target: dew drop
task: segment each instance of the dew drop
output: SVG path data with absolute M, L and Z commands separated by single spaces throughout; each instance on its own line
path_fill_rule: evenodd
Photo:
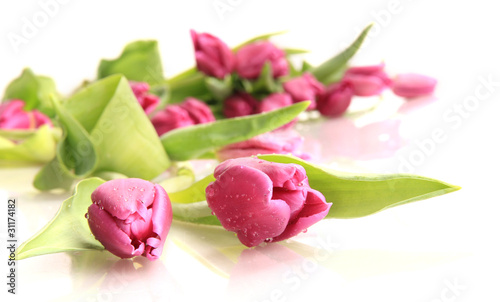
M 89 217 L 88 213 L 84 213 L 86 214 L 84 215 L 87 220 Z
M 308 229 L 305 229 L 301 232 L 303 233 L 307 233 Z

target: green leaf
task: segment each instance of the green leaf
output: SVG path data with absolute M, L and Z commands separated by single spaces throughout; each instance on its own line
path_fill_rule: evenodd
M 272 93 L 280 92 L 282 88 L 280 84 L 276 81 L 274 79 L 272 72 L 272 68 L 270 62 L 266 62 L 263 67 L 259 76 L 256 80 L 240 79 L 243 89 L 245 92 L 256 95 L 262 95 L 266 96 Z
M 274 162 L 299 164 L 305 168 L 311 188 L 319 190 L 332 205 L 327 218 L 354 218 L 366 216 L 392 207 L 449 193 L 461 189 L 459 187 L 448 184 L 438 180 L 410 174 L 398 174 L 380 175 L 370 174 L 360 175 L 335 171 L 329 171 L 297 158 L 285 155 L 260 155 L 259 158 Z
M 200 180 L 189 187 L 183 190 L 175 192 L 169 192 L 169 197 L 172 203 L 179 203 L 186 204 L 198 202 L 206 200 L 205 194 L 205 190 L 209 183 L 216 180 L 212 174 L 211 174 L 206 177 Z
M 338 77 L 338 73 L 340 69 L 345 68 L 348 62 L 360 48 L 365 38 L 373 24 L 370 24 L 363 30 L 357 38 L 350 46 L 340 53 L 326 61 L 320 65 L 314 68 L 311 72 L 316 78 L 316 79 L 324 84 L 329 84 L 333 82 Z
M 21 245 L 16 252 L 16 260 L 26 259 L 25 258 L 47 254 L 72 251 L 89 250 L 101 250 L 105 248 L 94 238 L 91 232 L 85 215 L 92 202 L 90 198 L 92 192 L 105 181 L 98 178 L 91 178 L 82 181 L 77 185 L 73 196 L 64 201 L 55 217 L 40 231 Z
M 60 135 L 58 129 L 53 129 L 47 125 L 44 125 L 35 130 L 11 130 L 13 131 L 0 130 L 0 166 L 14 166 L 30 164 L 47 163 L 55 157 L 56 151 L 56 142 Z
M 246 140 L 257 135 L 270 131 L 284 125 L 292 120 L 309 106 L 309 102 L 302 102 L 276 110 L 264 113 L 242 117 L 221 120 L 210 123 L 197 125 L 173 130 L 168 132 L 161 137 L 162 144 L 170 158 L 177 161 L 183 161 L 197 158 L 216 148 L 229 144 Z
M 211 93 L 214 99 L 220 102 L 224 101 L 228 97 L 232 94 L 233 90 L 233 86 L 232 77 L 228 74 L 223 80 L 213 77 L 205 77 L 205 84 L 207 88 Z
M 127 44 L 118 58 L 113 60 L 101 60 L 98 69 L 98 80 L 114 74 L 122 74 L 128 79 L 134 81 L 146 82 L 152 85 L 163 85 L 164 83 L 163 69 L 157 41 L 152 40 L 148 41 L 137 41 Z
M 232 47 L 233 52 L 236 52 L 244 46 L 262 40 L 267 40 L 270 38 L 274 36 L 283 34 L 287 32 L 288 31 L 279 31 L 281 32 L 276 32 L 260 35 L 253 38 L 249 39 L 244 42 L 233 48 Z
M 285 52 L 286 56 L 301 54 L 309 53 L 310 51 L 308 50 L 292 48 L 283 48 L 282 50 Z
M 169 93 L 168 103 L 179 103 L 185 100 L 186 97 L 193 97 L 204 100 L 210 98 L 211 96 L 210 90 L 208 89 L 205 81 L 205 77 L 202 73 L 195 70 L 193 73 L 189 72 L 184 76 L 174 78 L 166 81 L 168 87 Z
M 35 75 L 29 68 L 25 68 L 19 77 L 13 80 L 6 88 L 3 100 L 18 99 L 23 100 L 26 104 L 24 108 L 26 111 L 37 109 L 50 117 L 53 117 L 55 113 L 50 99 L 51 95 L 58 95 L 54 81 L 48 77 Z
M 109 175 L 120 174 L 150 180 L 157 176 L 167 169 L 170 163 L 153 126 L 137 101 L 126 79 L 120 75 L 115 75 L 93 83 L 76 93 L 61 106 L 56 104 L 59 120 L 65 131 L 65 138 L 58 144 L 57 162 L 52 162 L 45 168 L 40 171 L 35 180 L 35 185 L 38 189 L 57 188 L 57 181 L 49 178 L 55 174 L 59 175 L 62 187 L 67 189 L 67 184 L 71 178 L 83 178 L 105 172 Z
M 176 203 L 172 203 L 173 219 L 192 223 L 208 225 L 214 225 L 221 226 L 220 222 L 215 215 L 212 215 L 212 212 L 208 205 L 206 201 L 201 201 L 194 203 L 186 204 Z

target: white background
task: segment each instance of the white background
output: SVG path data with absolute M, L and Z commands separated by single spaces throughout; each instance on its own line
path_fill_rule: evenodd
M 115 58 L 126 43 L 138 39 L 158 39 L 166 77 L 193 66 L 194 61 L 189 29 L 212 33 L 233 46 L 255 35 L 284 30 L 289 32 L 273 39 L 279 45 L 312 50 L 305 58 L 316 65 L 344 48 L 371 21 L 375 25 L 364 46 L 354 60 L 354 64 L 372 64 L 385 61 L 389 73 L 418 72 L 434 76 L 439 80 L 435 102 L 410 114 L 397 116 L 401 123 L 400 133 L 406 144 L 387 157 L 375 160 L 330 159 L 330 164 L 342 168 L 375 172 L 401 172 L 404 162 L 411 162 L 411 172 L 437 178 L 464 187 L 459 192 L 393 209 L 362 219 L 323 221 L 292 242 L 270 245 L 241 253 L 242 247 L 226 232 L 192 230 L 188 226 L 174 225 L 162 261 L 123 270 L 129 263 L 117 262 L 106 254 L 52 255 L 23 260 L 20 264 L 17 299 L 103 301 L 205 299 L 209 300 L 288 301 L 311 299 L 334 301 L 499 301 L 498 289 L 500 265 L 498 239 L 499 224 L 498 161 L 499 148 L 497 131 L 499 127 L 500 53 L 498 8 L 490 1 L 305 1 L 247 1 L 243 0 L 169 1 L 43 1 L 1 1 L 0 6 L 0 89 L 4 89 L 10 80 L 19 75 L 24 67 L 30 67 L 35 73 L 52 76 L 61 92 L 68 93 L 84 79 L 94 79 L 100 58 Z M 8 195 L 20 198 L 18 234 L 20 241 L 26 240 L 52 218 L 65 195 L 39 194 L 29 185 L 37 168 L 0 169 L 0 188 L 9 190 L 2 195 L 2 201 Z M 34 33 L 28 36 L 23 31 L 27 23 L 39 22 Z M 441 142 L 430 141 L 435 130 L 445 133 Z M 1 277 L 0 292 L 10 300 L 14 297 L 6 295 L 6 278 Z M 11 42 L 13 35 L 23 36 L 27 39 L 19 45 Z M 50 8 L 50 15 L 44 12 L 43 3 L 57 3 Z M 7 264 L 0 264 L 0 276 L 7 274 Z M 316 125 L 303 130 L 310 134 L 322 126 Z M 319 136 L 326 141 L 330 139 L 327 131 Z M 5 226 L 2 224 L 2 242 L 5 242 Z M 8 258 L 2 245 L 2 259 Z

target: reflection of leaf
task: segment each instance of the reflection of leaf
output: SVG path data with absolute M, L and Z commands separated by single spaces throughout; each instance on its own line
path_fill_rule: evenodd
M 28 68 L 23 70 L 22 74 L 11 82 L 6 89 L 2 100 L 18 99 L 23 100 L 26 104 L 24 108 L 26 111 L 37 109 L 50 117 L 53 117 L 55 113 L 50 99 L 51 95 L 57 95 L 57 93 L 54 81 L 50 78 L 43 76 L 37 76 Z
M 333 82 L 339 78 L 339 72 L 344 69 L 348 62 L 354 55 L 359 49 L 369 31 L 373 24 L 370 24 L 362 31 L 354 42 L 350 46 L 340 53 L 326 61 L 320 65 L 312 69 L 311 72 L 316 78 L 319 81 L 325 84 L 329 84 Z
M 101 60 L 98 70 L 98 79 L 100 79 L 115 74 L 122 74 L 130 80 L 137 81 L 146 82 L 152 85 L 164 84 L 163 71 L 157 41 L 136 41 L 126 45 L 121 54 L 117 59 L 111 60 Z
M 461 188 L 436 180 L 420 176 L 407 174 L 371 175 L 372 174 L 359 175 L 336 171 L 329 171 L 297 158 L 285 155 L 260 155 L 259 158 L 274 162 L 299 164 L 305 168 L 311 188 L 319 190 L 332 205 L 327 218 L 355 218 L 369 215 L 396 206 L 453 192 Z
M 90 194 L 104 181 L 97 178 L 91 178 L 82 181 L 77 185 L 73 196 L 63 202 L 57 214 L 42 230 L 22 244 L 16 251 L 16 260 L 19 260 L 35 256 L 60 252 L 95 249 L 100 250 L 104 249 L 102 245 L 95 239 L 91 232 L 85 215 L 91 203 Z
M 51 129 L 48 125 L 44 125 L 35 130 L 23 131 L 24 130 L 2 131 L 0 129 L 0 166 L 13 166 L 26 164 L 43 163 L 49 162 L 55 156 L 56 146 L 56 141 L 59 134 L 58 129 Z M 16 139 L 17 143 L 11 141 Z
M 160 138 L 168 155 L 174 160 L 180 161 L 194 159 L 199 157 L 216 148 L 233 143 L 246 140 L 257 135 L 273 130 L 293 120 L 297 115 L 308 107 L 309 102 L 302 102 L 276 110 L 264 113 L 242 117 L 227 119 L 214 122 L 177 129 L 168 132 Z
M 152 125 L 134 96 L 127 81 L 123 76 L 115 75 L 93 83 L 76 93 L 62 105 L 57 105 L 58 118 L 65 131 L 65 136 L 58 146 L 57 160 L 42 169 L 36 178 L 35 185 L 39 190 L 45 190 L 62 187 L 67 189 L 67 184 L 72 177 L 81 178 L 97 174 L 106 175 L 120 174 L 150 180 L 164 171 L 169 165 L 169 160 Z M 58 181 L 53 179 L 53 175 L 58 175 L 65 185 L 58 186 Z

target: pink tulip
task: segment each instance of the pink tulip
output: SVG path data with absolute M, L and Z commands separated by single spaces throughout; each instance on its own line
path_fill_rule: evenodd
M 311 105 L 307 108 L 311 110 L 316 108 L 316 98 L 324 92 L 324 88 L 323 84 L 318 81 L 309 73 L 306 73 L 301 76 L 290 80 L 284 83 L 283 86 L 284 90 L 289 94 L 290 94 L 294 102 L 306 101 L 307 100 L 311 101 Z
M 331 206 L 320 192 L 310 188 L 304 168 L 300 165 L 275 163 L 253 158 L 239 158 L 225 161 L 216 167 L 214 174 L 215 180 L 206 189 L 206 196 L 208 205 L 219 220 L 224 228 L 237 233 L 239 240 L 248 247 L 253 247 L 265 242 L 285 240 L 299 234 L 326 216 Z
M 180 106 L 187 111 L 190 117 L 194 124 L 198 124 L 207 123 L 215 121 L 215 118 L 210 108 L 203 102 L 197 99 L 192 97 L 188 97 Z
M 234 60 L 232 52 L 226 44 L 218 38 L 212 35 L 205 33 L 198 34 L 193 30 L 190 31 L 194 47 L 197 68 L 206 75 L 223 79 L 226 75 L 231 73 L 233 68 Z
M 139 82 L 129 81 L 129 84 L 133 92 L 139 103 L 145 112 L 147 114 L 151 113 L 159 105 L 160 99 L 155 95 L 148 93 L 150 88 L 149 84 L 144 82 Z
M 359 96 L 373 96 L 381 94 L 384 89 L 390 87 L 391 81 L 387 75 L 384 70 L 385 64 L 381 62 L 381 64 L 369 66 L 353 67 L 349 68 L 344 75 L 343 81 L 350 84 L 354 95 Z
M 271 111 L 274 110 L 279 109 L 283 107 L 292 105 L 293 101 L 290 95 L 285 93 L 274 93 L 269 95 L 260 101 L 258 105 L 258 113 Z
M 244 93 L 240 93 L 231 96 L 224 101 L 223 108 L 223 112 L 225 117 L 230 118 L 249 115 L 257 113 L 258 101 L 254 99 L 251 95 Z
M 42 113 L 37 110 L 27 111 L 24 110 L 25 102 L 21 100 L 11 100 L 0 105 L 0 129 L 20 130 L 21 129 L 35 129 L 41 126 L 46 124 L 52 126 L 51 120 L 46 116 Z
M 236 54 L 236 63 L 235 67 L 236 71 L 240 77 L 248 79 L 257 79 L 261 73 L 263 67 L 266 62 L 270 62 L 273 76 L 275 78 L 289 74 L 288 73 L 288 63 L 285 57 L 284 51 L 278 48 L 268 41 L 260 41 L 243 46 Z
M 182 103 L 175 105 L 169 105 L 163 110 L 157 113 L 151 120 L 151 121 L 159 136 L 160 136 L 167 132 L 175 129 L 198 124 L 211 122 L 216 119 L 210 109 L 205 103 L 194 98 L 189 97 Z
M 318 99 L 317 108 L 320 113 L 325 116 L 332 117 L 336 117 L 342 115 L 348 108 L 351 102 L 353 94 L 353 90 L 349 84 L 344 82 L 340 82 L 329 87 L 327 89 Z
M 393 93 L 399 96 L 407 98 L 413 98 L 421 96 L 429 95 L 433 93 L 436 85 L 437 84 L 437 80 L 431 77 L 419 74 L 411 73 L 405 74 L 400 74 L 395 77 L 392 84 L 392 89 Z
M 132 179 L 117 179 L 109 181 L 101 185 L 91 194 L 92 204 L 88 209 L 87 217 L 90 229 L 97 240 L 101 242 L 108 251 L 121 258 L 129 258 L 142 255 L 153 261 L 160 257 L 172 220 L 172 209 L 168 195 L 161 186 L 144 180 L 131 178 Z
M 228 145 L 217 151 L 217 158 L 221 161 L 233 158 L 246 157 L 262 154 L 291 154 L 306 160 L 310 159 L 309 155 L 300 152 L 304 139 L 299 133 L 291 129 L 281 129 L 262 134 L 245 141 Z

